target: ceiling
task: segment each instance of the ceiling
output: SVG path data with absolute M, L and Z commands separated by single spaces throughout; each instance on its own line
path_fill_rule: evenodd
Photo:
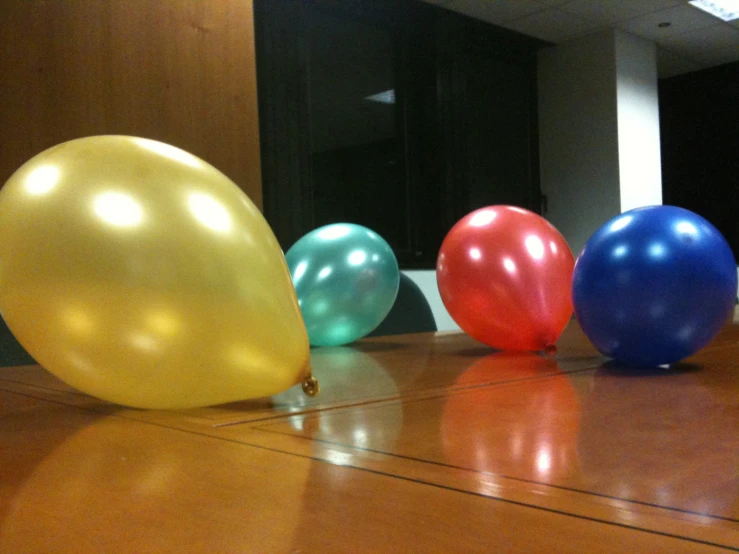
M 430 3 L 544 40 L 554 43 L 560 43 L 610 26 L 652 40 L 657 44 L 659 77 L 664 78 L 739 60 L 739 19 L 727 23 L 689 5 L 685 0 L 424 0 Z

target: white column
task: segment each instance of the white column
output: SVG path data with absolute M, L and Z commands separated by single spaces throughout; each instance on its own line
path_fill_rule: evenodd
M 615 32 L 616 53 L 617 99 L 620 186 L 621 212 L 638 207 L 662 204 L 662 190 L 657 78 L 656 45 L 652 42 L 621 32 Z

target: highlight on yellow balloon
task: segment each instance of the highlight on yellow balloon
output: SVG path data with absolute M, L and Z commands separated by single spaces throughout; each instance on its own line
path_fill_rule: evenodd
M 0 311 L 15 337 L 43 367 L 77 389 L 110 402 L 141 408 L 183 408 L 204 406 L 275 394 L 302 382 L 306 393 L 315 393 L 318 387 L 311 375 L 307 335 L 282 250 L 260 211 L 234 183 L 210 164 L 176 147 L 148 139 L 123 136 L 96 136 L 69 141 L 38 154 L 14 173 L 0 192 Z

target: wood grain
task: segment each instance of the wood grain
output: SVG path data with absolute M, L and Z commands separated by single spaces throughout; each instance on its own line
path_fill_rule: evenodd
M 74 391 L 36 366 L 0 369 L 0 551 L 21 552 L 521 552 L 717 552 L 739 549 L 739 481 L 736 473 L 739 444 L 739 323 L 732 323 L 701 353 L 667 371 L 638 372 L 613 366 L 597 355 L 575 323 L 561 338 L 557 357 L 492 352 L 461 334 L 421 334 L 368 339 L 344 349 L 315 349 L 313 363 L 323 373 L 326 398 L 306 402 L 292 395 L 179 412 L 132 410 L 108 404 Z
M 237 183 L 257 205 L 261 207 L 261 184 L 252 0 L 230 0 L 204 3 L 198 0 L 6 0 L 0 3 L 0 108 L 0 184 L 24 162 L 45 149 L 66 140 L 98 134 L 125 134 L 157 139 L 185 149 L 213 164 Z
M 270 552 L 587 552 L 718 552 L 715 547 L 545 511 L 388 476 L 320 462 L 304 456 L 286 455 L 270 450 L 114 417 L 102 417 L 36 400 L 34 406 L 11 407 L 13 436 L 3 425 L 3 443 L 17 447 L 34 436 L 34 456 L 16 456 L 4 448 L 2 466 L 14 468 L 0 478 L 0 551 L 17 553 L 36 552 Z M 4 407 L 13 402 L 12 393 L 0 393 Z

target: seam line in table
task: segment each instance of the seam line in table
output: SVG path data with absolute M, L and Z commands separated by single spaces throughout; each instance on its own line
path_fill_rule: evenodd
M 324 459 L 256 444 L 249 443 L 225 437 L 211 435 L 198 431 L 180 428 L 149 421 L 134 419 L 114 414 L 108 414 L 107 417 L 114 417 L 138 423 L 171 430 L 209 439 L 222 441 L 254 448 L 297 457 L 331 465 L 355 470 L 441 489 L 482 498 L 488 501 L 496 501 L 588 521 L 614 526 L 631 530 L 720 548 L 732 551 L 739 551 L 739 548 L 708 541 L 630 525 L 598 518 L 571 513 L 561 510 L 543 507 L 514 500 L 496 497 L 459 488 L 428 482 L 381 471 L 347 464 L 336 464 Z M 40 399 L 30 395 L 14 391 L 5 391 L 10 393 L 60 405 L 83 412 L 98 413 L 93 410 L 80 406 L 75 406 L 52 400 Z
M 272 430 L 262 426 L 250 426 L 250 428 L 263 432 L 287 436 L 303 440 L 367 452 L 446 468 L 465 471 L 531 484 L 588 495 L 639 505 L 667 510 L 694 516 L 703 517 L 735 523 L 739 523 L 738 519 L 712 514 L 704 513 L 637 500 L 630 499 L 559 485 L 497 473 L 472 469 L 436 461 L 418 458 L 401 454 L 391 453 L 380 450 L 357 446 L 338 442 L 334 442 L 323 439 L 307 437 L 287 432 Z

